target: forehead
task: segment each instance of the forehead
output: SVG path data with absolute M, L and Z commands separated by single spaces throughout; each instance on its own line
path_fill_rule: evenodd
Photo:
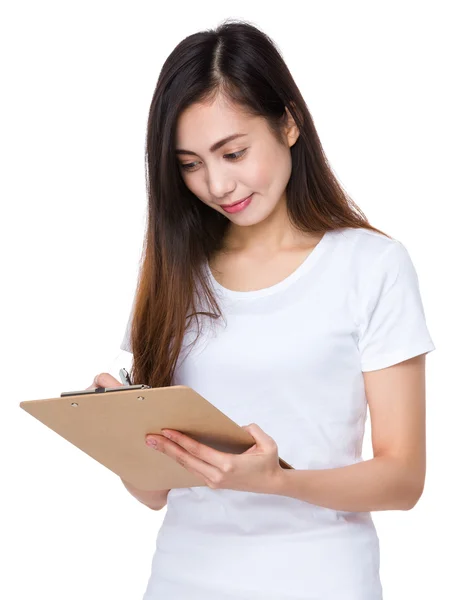
M 238 132 L 249 133 L 258 127 L 260 119 L 245 113 L 241 107 L 231 104 L 219 95 L 214 101 L 206 103 L 195 103 L 183 111 L 178 118 L 176 133 L 176 147 L 185 148 L 207 150 L 211 144 L 220 139 Z

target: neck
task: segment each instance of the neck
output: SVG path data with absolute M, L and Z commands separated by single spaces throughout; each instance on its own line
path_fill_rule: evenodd
M 241 226 L 232 223 L 228 229 L 224 243 L 224 251 L 257 255 L 262 253 L 266 256 L 281 251 L 304 246 L 318 240 L 319 235 L 302 232 L 295 228 L 289 220 L 286 205 L 286 198 L 283 197 L 275 209 L 265 220 L 253 225 Z

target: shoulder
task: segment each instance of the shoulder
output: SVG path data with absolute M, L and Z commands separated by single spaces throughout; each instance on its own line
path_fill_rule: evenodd
M 344 259 L 348 260 L 351 269 L 363 274 L 365 273 L 370 274 L 370 271 L 392 265 L 397 265 L 400 261 L 405 260 L 407 253 L 405 246 L 398 240 L 375 231 L 364 228 L 355 228 L 350 227 L 338 229 L 334 233 L 339 242 Z
M 357 253 L 362 252 L 372 253 L 376 257 L 386 252 L 391 248 L 395 248 L 401 245 L 400 241 L 394 238 L 366 228 L 355 228 L 349 227 L 336 230 L 334 233 L 338 235 L 349 248 Z
M 401 241 L 377 232 L 363 228 L 343 228 L 337 231 L 335 259 L 337 277 L 348 291 L 351 302 L 351 309 L 356 316 L 356 322 L 365 322 L 373 309 L 382 298 L 386 297 L 389 302 L 400 303 L 411 297 L 416 298 L 419 293 L 419 284 L 417 272 L 407 249 Z

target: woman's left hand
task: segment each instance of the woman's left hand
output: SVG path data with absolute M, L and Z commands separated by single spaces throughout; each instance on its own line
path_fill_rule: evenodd
M 156 450 L 162 452 L 175 460 L 186 469 L 201 478 L 207 486 L 213 489 L 228 489 L 261 493 L 278 494 L 279 483 L 283 475 L 283 469 L 279 464 L 278 447 L 276 442 L 257 425 L 253 424 L 242 427 L 251 434 L 256 443 L 247 450 L 241 454 L 236 454 L 221 452 L 199 442 L 175 430 L 163 429 L 162 435 L 146 434 L 146 444 L 153 440 L 157 442 Z M 172 436 L 168 440 L 168 432 Z

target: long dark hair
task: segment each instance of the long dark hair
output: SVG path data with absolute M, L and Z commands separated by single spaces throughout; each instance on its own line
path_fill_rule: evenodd
M 175 47 L 162 67 L 150 106 L 146 140 L 146 178 L 148 197 L 148 220 L 136 293 L 133 303 L 130 336 L 133 355 L 132 382 L 158 387 L 171 385 L 189 319 L 205 314 L 213 318 L 222 317 L 221 310 L 203 269 L 203 264 L 222 248 L 223 239 L 230 222 L 224 215 L 206 205 L 189 190 L 183 181 L 175 152 L 175 139 L 178 116 L 191 104 L 211 102 L 219 94 L 238 106 L 248 115 L 264 117 L 277 140 L 282 143 L 282 128 L 285 124 L 286 108 L 290 111 L 300 132 L 298 139 L 290 149 L 292 157 L 292 173 L 286 188 L 288 217 L 298 230 L 308 233 L 319 233 L 345 227 L 366 228 L 391 237 L 371 226 L 358 206 L 351 200 L 335 177 L 329 165 L 307 106 L 274 41 L 248 21 L 227 19 L 215 29 L 202 31 L 187 37 Z M 210 311 L 198 311 L 197 297 L 206 303 Z

